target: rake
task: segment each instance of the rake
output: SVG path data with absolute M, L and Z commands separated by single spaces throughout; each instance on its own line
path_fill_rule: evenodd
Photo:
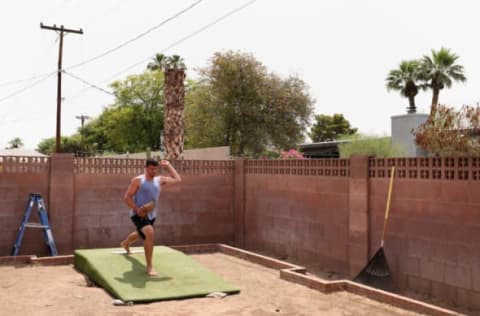
M 387 260 L 383 248 L 386 229 L 390 206 L 391 196 L 393 185 L 393 181 L 395 173 L 395 169 L 394 165 L 391 169 L 390 177 L 387 200 L 384 224 L 380 246 L 380 248 L 370 260 L 365 267 L 354 279 L 354 281 L 386 290 L 393 290 L 393 282 Z

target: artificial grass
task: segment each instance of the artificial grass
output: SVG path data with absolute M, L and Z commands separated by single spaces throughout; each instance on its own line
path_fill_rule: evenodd
M 143 302 L 204 296 L 213 292 L 222 292 L 230 294 L 238 293 L 239 289 L 224 281 L 221 277 L 204 267 L 188 256 L 179 251 L 163 246 L 156 246 L 154 250 L 153 263 L 155 270 L 160 274 L 156 276 L 147 276 L 146 271 L 144 253 L 135 253 L 130 255 L 116 254 L 112 252 L 118 252 L 119 248 L 87 249 L 75 251 L 74 262 L 75 268 L 84 273 L 93 281 L 108 291 L 111 295 L 124 301 Z

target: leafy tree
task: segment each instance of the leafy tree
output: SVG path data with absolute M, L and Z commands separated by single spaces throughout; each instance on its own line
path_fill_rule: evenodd
M 464 74 L 464 69 L 462 65 L 456 64 L 456 62 L 459 57 L 453 53 L 451 53 L 449 49 L 442 47 L 439 51 L 431 50 L 432 56 L 424 56 L 421 63 L 421 69 L 423 80 L 427 81 L 427 86 L 432 89 L 433 94 L 432 97 L 432 103 L 431 114 L 434 114 L 436 106 L 438 105 L 439 93 L 445 87 L 450 88 L 454 80 L 455 81 L 463 82 L 467 80 Z
M 408 98 L 409 102 L 409 106 L 407 109 L 407 113 L 416 113 L 415 97 L 418 93 L 419 89 L 424 89 L 427 87 L 423 84 L 419 84 L 419 80 L 421 79 L 420 64 L 417 60 L 411 60 L 409 61 L 402 61 L 400 64 L 398 69 L 391 70 L 388 75 L 386 80 L 387 82 L 387 89 L 392 90 L 399 91 L 402 96 Z
M 82 151 L 82 142 L 80 134 L 75 134 L 71 136 L 62 136 L 61 140 L 62 146 L 62 153 L 73 153 Z M 50 155 L 55 152 L 56 140 L 55 136 L 50 138 L 44 139 L 37 145 L 37 151 L 38 151 L 46 155 Z
M 212 87 L 204 83 L 193 83 L 185 97 L 186 108 L 185 113 L 185 122 L 186 126 L 185 133 L 186 140 L 184 145 L 188 148 L 199 148 L 221 146 L 227 145 L 225 138 L 225 120 L 219 114 L 215 105 L 215 99 L 212 93 Z
M 149 148 L 157 151 L 160 147 L 160 134 L 163 129 L 163 73 L 148 71 L 139 75 L 131 75 L 124 80 L 113 82 L 111 86 L 116 98 L 114 104 L 104 109 L 100 116 L 88 122 L 81 131 L 84 137 L 86 146 L 90 150 L 120 152 L 134 152 L 143 151 Z
M 20 137 L 16 137 L 14 138 L 8 142 L 9 146 L 5 148 L 7 149 L 13 149 L 20 148 L 24 146 L 23 142 Z
M 295 76 L 290 76 L 284 79 L 274 74 L 269 74 L 267 78 L 265 91 L 262 97 L 265 101 L 265 105 L 261 106 L 261 110 L 268 137 L 265 143 L 268 145 L 272 144 L 276 147 L 282 149 L 288 149 L 295 148 L 297 144 L 303 141 L 307 126 L 309 125 L 314 101 L 308 93 L 308 89 L 304 81 Z
M 480 127 L 480 106 L 473 107 L 471 106 L 464 106 L 458 111 L 451 107 L 441 105 L 437 105 L 435 116 L 430 116 L 427 121 L 414 131 L 415 140 L 418 145 L 427 151 L 437 156 L 444 156 L 448 157 L 455 156 L 476 156 L 480 155 L 480 141 L 479 137 Z
M 210 62 L 209 66 L 200 70 L 200 80 L 191 90 L 186 99 L 187 105 L 187 144 L 192 147 L 226 145 L 230 146 L 233 155 L 250 155 L 262 153 L 269 145 L 281 148 L 292 148 L 303 139 L 303 134 L 311 116 L 313 100 L 308 93 L 305 83 L 299 78 L 292 76 L 284 79 L 268 72 L 265 66 L 250 54 L 229 51 L 224 53 L 215 53 Z
M 320 114 L 321 115 L 315 115 L 315 123 L 311 129 L 310 136 L 313 142 L 332 141 L 336 139 L 342 135 L 352 135 L 357 132 L 357 128 L 352 128 L 349 121 L 344 118 L 343 114 L 335 114 L 332 116 Z
M 53 137 L 51 138 L 43 139 L 37 146 L 36 150 L 42 153 L 42 154 L 49 155 L 55 151 L 55 137 Z

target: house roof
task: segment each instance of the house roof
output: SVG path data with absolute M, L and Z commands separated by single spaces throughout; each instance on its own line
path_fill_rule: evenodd
M 339 140 L 337 141 L 329 141 L 313 143 L 309 143 L 299 144 L 300 151 L 303 153 L 304 157 L 311 158 L 339 158 L 340 154 L 338 146 L 352 141 L 348 140 Z
M 327 147 L 336 146 L 340 144 L 348 143 L 352 142 L 349 140 L 338 140 L 334 141 L 330 141 L 311 143 L 307 143 L 299 144 L 299 147 L 302 148 L 306 149 L 311 148 L 322 148 Z
M 20 148 L 16 148 L 14 149 L 0 149 L 0 156 L 30 156 L 41 157 L 45 157 L 48 155 L 45 155 L 35 150 L 29 149 Z

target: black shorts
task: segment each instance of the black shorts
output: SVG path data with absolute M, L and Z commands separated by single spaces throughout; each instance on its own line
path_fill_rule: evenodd
M 151 225 L 153 226 L 154 221 L 155 223 L 155 218 L 151 220 L 147 217 L 141 217 L 137 214 L 136 214 L 131 217 L 132 222 L 136 225 L 137 231 L 142 238 L 143 239 L 145 239 L 145 236 L 141 229 L 146 226 Z

